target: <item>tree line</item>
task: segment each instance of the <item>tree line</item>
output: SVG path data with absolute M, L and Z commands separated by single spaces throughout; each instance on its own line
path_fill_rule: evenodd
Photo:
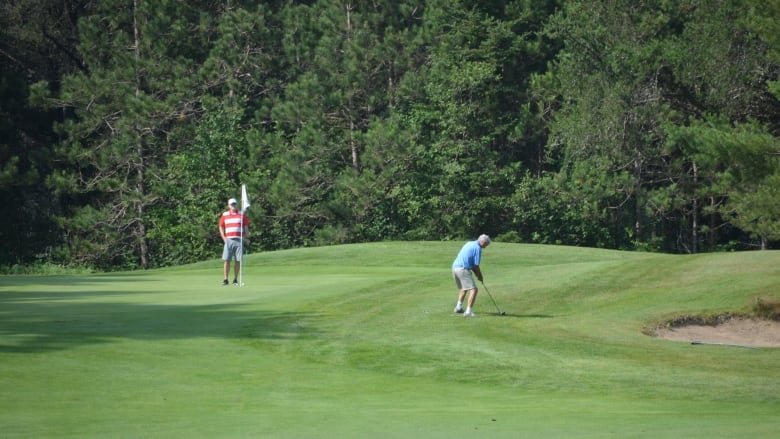
M 520 0 L 498 1 L 432 0 L 282 0 L 261 2 L 234 0 L 6 0 L 0 7 L 0 198 L 8 208 L 0 223 L 0 266 L 48 263 L 111 269 L 151 268 L 214 258 L 222 245 L 215 225 L 226 201 L 246 183 L 252 203 L 249 213 L 253 251 L 368 241 L 461 239 L 487 232 L 497 240 L 683 253 L 771 247 L 780 241 L 780 0 L 599 0 Z

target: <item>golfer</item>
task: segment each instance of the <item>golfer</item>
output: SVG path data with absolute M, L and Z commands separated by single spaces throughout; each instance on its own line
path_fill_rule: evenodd
M 483 278 L 480 268 L 480 262 L 482 249 L 488 246 L 491 242 L 490 236 L 483 234 L 476 240 L 465 243 L 459 252 L 452 265 L 452 275 L 459 290 L 457 303 L 454 312 L 457 313 L 463 313 L 464 317 L 474 317 L 475 315 L 472 310 L 478 291 L 477 287 L 472 274 L 475 274 L 478 280 L 482 282 Z M 467 306 L 464 313 L 463 304 L 467 291 L 469 292 Z
M 248 243 L 248 228 L 249 222 L 244 213 L 238 210 L 237 200 L 233 198 L 228 200 L 228 210 L 224 212 L 220 218 L 219 225 L 219 229 L 224 245 L 222 258 L 224 262 L 223 273 L 223 286 L 227 286 L 231 260 L 235 257 L 233 285 L 238 285 L 238 278 L 242 257 L 242 253 L 244 241 Z

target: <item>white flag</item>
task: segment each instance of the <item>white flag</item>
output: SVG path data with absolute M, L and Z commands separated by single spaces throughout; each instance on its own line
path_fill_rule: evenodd
M 247 195 L 246 186 L 245 184 L 242 184 L 242 193 L 241 197 L 242 209 L 244 211 L 250 207 L 250 203 Z

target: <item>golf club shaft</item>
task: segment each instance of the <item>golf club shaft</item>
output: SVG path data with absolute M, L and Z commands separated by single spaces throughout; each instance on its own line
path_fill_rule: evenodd
M 502 315 L 502 311 L 501 310 L 494 299 L 486 285 L 485 286 L 484 282 L 481 282 L 485 290 L 490 298 L 492 302 L 496 308 L 500 316 L 501 313 Z

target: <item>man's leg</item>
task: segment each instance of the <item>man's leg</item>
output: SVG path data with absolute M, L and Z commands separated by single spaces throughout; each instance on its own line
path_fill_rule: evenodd
M 230 261 L 228 260 L 224 260 L 223 267 L 223 284 L 227 285 L 229 271 Z
M 458 298 L 454 312 L 458 313 L 462 313 L 463 311 L 462 305 L 463 301 L 465 298 L 467 290 L 461 289 L 463 290 L 459 290 Z
M 475 287 L 471 289 L 469 294 L 466 311 L 465 310 L 464 317 L 473 317 L 474 315 L 472 308 L 476 299 L 477 294 L 479 290 Z
M 476 287 L 472 289 L 471 288 L 470 292 L 467 305 L 468 308 L 472 308 L 473 306 L 478 293 L 478 289 Z
M 239 275 L 241 263 L 240 261 L 236 260 L 234 264 L 234 283 L 236 283 Z

